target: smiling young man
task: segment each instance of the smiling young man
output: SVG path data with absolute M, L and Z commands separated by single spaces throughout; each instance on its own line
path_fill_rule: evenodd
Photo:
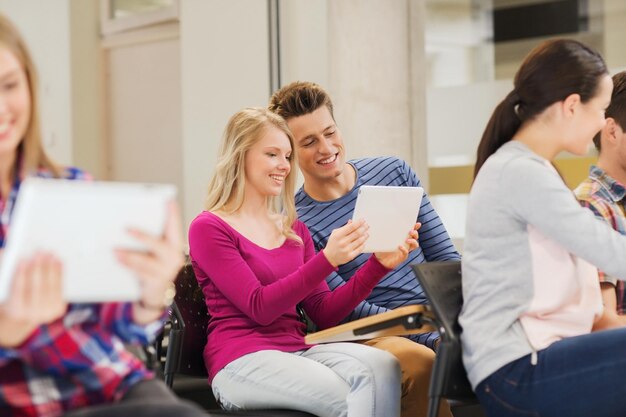
M 590 167 L 589 176 L 575 190 L 576 195 L 581 204 L 589 209 L 599 218 L 604 220 L 622 234 L 626 234 L 626 80 L 626 70 L 613 76 L 613 88 L 611 102 L 605 113 L 606 123 L 601 131 L 594 138 L 594 143 L 599 153 L 597 164 Z M 626 325 L 626 289 L 625 282 L 600 271 L 599 276 L 602 294 L 606 312 L 611 314 L 616 325 Z
M 270 100 L 269 109 L 285 118 L 294 137 L 297 160 L 304 177 L 304 186 L 296 193 L 296 206 L 299 218 L 309 228 L 317 251 L 324 247 L 332 230 L 345 224 L 352 216 L 359 187 L 365 185 L 421 186 L 419 179 L 406 162 L 394 157 L 365 158 L 346 161 L 343 139 L 334 119 L 332 102 L 326 91 L 316 84 L 308 82 L 294 82 L 275 92 Z M 419 231 L 419 248 L 412 252 L 407 260 L 383 278 L 365 301 L 360 304 L 344 321 L 350 321 L 406 305 L 427 303 L 426 298 L 410 267 L 411 264 L 432 261 L 459 260 L 460 256 L 454 247 L 445 228 L 425 195 L 422 201 L 418 220 L 422 225 Z M 425 333 L 411 338 L 391 337 L 371 339 L 367 344 L 390 352 L 399 359 L 402 369 L 402 416 L 425 416 L 427 412 L 427 395 L 434 354 L 432 350 L 438 337 L 437 333 Z M 363 253 L 352 261 L 340 266 L 338 271 L 327 278 L 328 285 L 333 289 L 345 284 L 365 262 L 369 255 Z M 440 416 L 450 415 L 449 407 L 441 407 Z

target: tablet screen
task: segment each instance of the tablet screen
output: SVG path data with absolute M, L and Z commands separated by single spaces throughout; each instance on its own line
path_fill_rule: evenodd
M 423 194 L 423 187 L 377 186 L 370 186 L 364 185 L 359 188 L 357 199 L 353 216 L 353 220 L 364 219 L 370 227 L 368 232 L 370 236 L 366 242 L 364 252 L 387 252 L 394 251 L 404 243 L 417 220 Z
M 167 202 L 176 198 L 176 188 L 172 185 L 76 181 L 52 179 L 30 178 L 22 182 L 16 202 L 0 269 L 0 302 L 7 297 L 18 260 L 27 258 L 37 251 L 49 251 L 59 258 L 63 265 L 64 295 L 68 302 L 130 301 L 138 299 L 140 294 L 138 282 L 131 271 L 115 258 L 114 248 L 141 250 L 146 249 L 128 234 L 128 228 L 134 228 L 156 236 L 162 235 L 167 217 Z

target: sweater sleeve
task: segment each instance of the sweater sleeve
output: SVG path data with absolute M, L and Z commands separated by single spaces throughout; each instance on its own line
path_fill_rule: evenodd
M 303 301 L 303 306 L 306 312 L 320 329 L 331 327 L 340 322 L 354 310 L 370 293 L 376 285 L 390 270 L 384 267 L 373 254 L 349 281 L 331 291 L 326 282 L 322 281 Z M 321 255 L 321 251 L 316 255 L 312 239 L 306 227 L 302 224 L 302 234 L 305 247 L 305 260 Z
M 419 231 L 419 245 L 427 262 L 453 260 L 460 260 L 460 256 L 453 244 L 446 229 L 437 213 L 431 204 L 426 192 L 424 192 L 418 216 L 418 220 L 422 225 Z M 423 187 L 416 174 L 406 162 L 402 161 L 402 170 L 404 170 L 407 185 L 414 187 Z
M 334 269 L 322 252 L 309 258 L 302 266 L 285 277 L 267 285 L 261 284 L 238 249 L 233 235 L 213 217 L 199 217 L 190 225 L 189 236 L 190 252 L 195 262 L 210 278 L 215 287 L 234 305 L 251 319 L 260 325 L 268 325 L 307 296 L 313 289 L 317 288 Z
M 556 171 L 545 162 L 534 159 L 519 158 L 509 162 L 500 179 L 501 195 L 506 195 L 511 211 L 523 222 L 534 226 L 547 236 L 560 244 L 570 252 L 612 275 L 626 278 L 626 237 L 613 229 L 605 222 L 595 217 L 591 211 L 580 206 L 573 193 L 567 187 Z M 507 194 L 505 190 L 516 190 Z
M 352 312 L 342 320 L 351 321 L 364 317 L 383 313 L 390 310 L 388 307 L 382 306 L 368 300 L 364 300 L 358 304 Z M 337 272 L 333 272 L 327 277 L 326 281 L 330 289 L 334 291 L 343 286 L 346 285 L 349 279 L 345 279 L 342 275 Z
M 599 201 L 595 201 L 591 199 L 582 199 L 578 202 L 582 205 L 580 206 L 587 208 L 593 213 L 596 218 L 606 222 L 608 224 L 614 229 L 617 230 L 611 214 L 612 208 L 607 204 L 605 205 Z M 598 277 L 600 282 L 605 283 L 609 283 L 616 287 L 618 279 L 608 274 L 601 270 L 598 270 Z

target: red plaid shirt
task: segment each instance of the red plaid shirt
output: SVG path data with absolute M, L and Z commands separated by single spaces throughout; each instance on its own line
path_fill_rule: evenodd
M 72 304 L 64 317 L 50 324 L 39 327 L 20 347 L 8 349 L 0 347 L 0 417 L 39 416 L 54 417 L 62 415 L 69 410 L 91 405 L 118 401 L 136 382 L 153 377 L 142 362 L 126 351 L 123 344 L 148 344 L 162 328 L 162 321 L 157 321 L 147 326 L 137 326 L 132 319 L 132 305 L 128 303 L 107 303 L 103 304 Z M 4 237 L 20 182 L 16 182 L 10 195 L 0 205 L 2 215 L 0 239 L 0 247 L 4 247 Z M 88 175 L 74 168 L 69 168 L 64 172 L 67 179 L 87 179 Z M 42 171 L 37 176 L 48 177 L 49 173 Z
M 625 208 L 626 196 L 626 190 L 625 186 L 610 177 L 600 168 L 596 166 L 592 166 L 588 177 L 576 188 L 575 193 L 581 205 L 588 208 L 598 217 L 610 224 L 612 228 L 626 235 L 626 212 Z M 615 286 L 617 302 L 617 310 L 618 314 L 626 314 L 626 282 L 614 277 L 608 275 L 602 271 L 599 271 L 599 278 L 601 282 L 608 282 Z

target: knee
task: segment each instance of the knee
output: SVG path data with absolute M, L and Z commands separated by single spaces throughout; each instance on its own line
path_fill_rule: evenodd
M 400 381 L 402 373 L 400 364 L 395 356 L 385 351 L 378 350 L 374 352 L 370 361 L 370 367 L 373 374 L 378 379 L 384 378 L 387 381 Z
M 435 358 L 435 353 L 429 348 L 406 339 L 403 343 L 397 343 L 388 351 L 396 357 L 399 363 L 404 379 L 426 379 L 430 378 Z

